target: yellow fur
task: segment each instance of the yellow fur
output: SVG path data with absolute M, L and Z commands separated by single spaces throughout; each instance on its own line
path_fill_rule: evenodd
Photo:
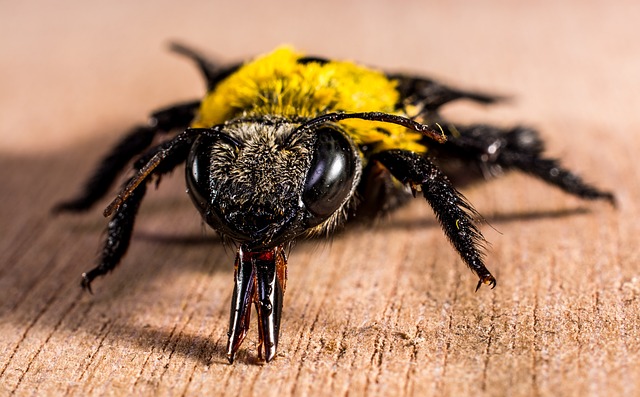
M 360 66 L 350 62 L 332 61 L 324 64 L 313 62 L 303 64 L 296 61 L 303 56 L 288 47 L 280 47 L 274 51 L 242 66 L 234 73 L 218 84 L 204 99 L 193 127 L 208 127 L 241 117 L 271 115 L 292 118 L 296 117 L 311 118 L 330 112 L 381 112 L 407 116 L 398 110 L 399 97 L 395 82 L 387 78 L 383 73 Z M 421 134 L 399 126 L 355 119 L 340 121 L 356 144 L 368 144 L 374 146 L 376 150 L 401 149 L 423 152 L 427 149 L 420 144 Z M 381 132 L 378 128 L 384 128 L 385 132 Z

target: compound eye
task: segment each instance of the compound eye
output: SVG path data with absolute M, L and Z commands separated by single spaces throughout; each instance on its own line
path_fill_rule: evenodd
M 188 159 L 186 163 L 186 175 L 188 190 L 191 197 L 198 210 L 205 216 L 210 215 L 211 204 L 214 202 L 217 195 L 217 187 L 212 183 L 211 173 L 212 147 L 217 141 L 229 146 L 229 152 L 238 149 L 239 145 L 235 140 L 225 134 L 221 134 L 216 137 L 201 136 L 196 139 L 192 145 Z
M 350 142 L 341 132 L 329 127 L 325 127 L 315 131 L 317 136 L 311 163 L 304 186 L 302 198 L 308 212 L 308 226 L 313 227 L 323 222 L 339 209 L 351 193 L 357 165 L 356 154 Z

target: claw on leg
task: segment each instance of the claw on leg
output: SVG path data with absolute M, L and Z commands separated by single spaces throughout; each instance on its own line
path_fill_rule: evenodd
M 481 286 L 481 285 L 486 284 L 484 285 L 489 285 L 491 289 L 495 288 L 496 284 L 496 279 L 490 274 L 485 275 L 480 277 L 477 285 L 475 291 L 477 292 Z
M 229 362 L 233 363 L 235 356 L 247 333 L 250 325 L 251 303 L 255 305 L 258 318 L 258 329 L 259 337 L 258 352 L 259 358 L 268 362 L 274 358 L 277 350 L 284 291 L 286 286 L 286 270 L 287 260 L 282 246 L 266 250 L 252 251 L 242 244 L 237 252 L 235 263 L 235 283 L 231 306 L 230 321 L 228 336 L 227 355 Z

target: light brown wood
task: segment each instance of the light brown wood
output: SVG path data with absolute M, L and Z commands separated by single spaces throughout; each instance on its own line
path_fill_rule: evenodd
M 3 2 L 0 6 L 0 265 L 0 395 L 222 395 L 297 396 L 301 395 L 442 396 L 631 396 L 640 394 L 640 325 L 639 176 L 636 156 L 640 147 L 640 43 L 637 28 L 640 8 L 635 1 L 500 2 L 496 1 L 425 5 L 420 2 L 269 2 L 250 4 L 187 2 L 92 3 L 67 0 L 55 2 Z M 266 366 L 256 362 L 256 330 L 248 336 L 233 366 L 226 363 L 225 348 L 234 254 L 203 226 L 185 193 L 181 171 L 168 178 L 145 200 L 128 256 L 114 273 L 94 283 L 94 296 L 79 289 L 79 274 L 92 267 L 107 222 L 100 214 L 109 199 L 85 215 L 53 217 L 48 211 L 56 201 L 69 197 L 117 137 L 156 107 L 200 96 L 203 88 L 195 67 L 163 50 L 168 39 L 179 39 L 231 61 L 266 51 L 285 41 L 322 56 L 354 59 L 383 68 L 418 71 L 464 87 L 483 89 L 514 96 L 511 102 L 490 109 L 461 103 L 446 109 L 451 119 L 512 125 L 519 121 L 539 128 L 548 143 L 549 152 L 599 186 L 615 190 L 619 208 L 574 199 L 527 176 L 514 174 L 463 191 L 491 224 L 482 228 L 490 244 L 486 261 L 498 279 L 497 289 L 474 292 L 476 280 L 451 249 L 424 201 L 420 199 L 372 227 L 352 226 L 329 242 L 302 242 L 292 250 L 278 358 Z

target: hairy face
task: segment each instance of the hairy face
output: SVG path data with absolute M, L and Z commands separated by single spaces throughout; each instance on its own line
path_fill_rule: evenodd
M 299 235 L 323 231 L 337 222 L 353 194 L 361 172 L 361 165 L 357 150 L 346 134 L 334 125 L 321 126 L 311 129 L 296 130 L 297 125 L 289 122 L 251 122 L 247 121 L 225 125 L 220 136 L 213 138 L 201 137 L 194 143 L 187 166 L 187 180 L 191 196 L 207 223 L 222 234 L 251 247 L 262 248 L 274 246 L 293 239 Z

